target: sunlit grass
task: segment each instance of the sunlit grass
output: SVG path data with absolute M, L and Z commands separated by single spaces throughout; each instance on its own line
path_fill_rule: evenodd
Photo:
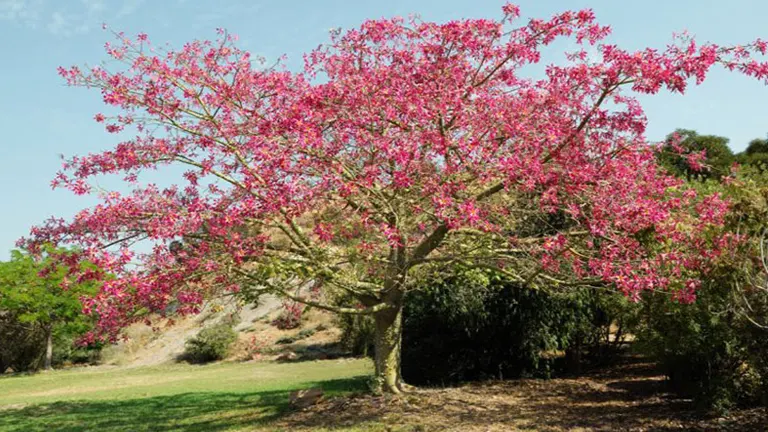
M 285 364 L 263 363 L 220 364 L 205 366 L 176 365 L 127 369 L 84 369 L 0 378 L 0 431 L 19 431 L 213 431 L 262 429 L 287 410 L 289 394 L 292 390 L 314 386 L 323 387 L 327 394 L 338 394 L 365 389 L 365 379 L 371 372 L 370 362 L 363 360 L 339 360 Z

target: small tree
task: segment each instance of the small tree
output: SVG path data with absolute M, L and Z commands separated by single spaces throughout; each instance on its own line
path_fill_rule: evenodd
M 70 275 L 71 268 L 49 259 L 37 260 L 19 251 L 13 251 L 9 262 L 0 262 L 0 314 L 7 314 L 10 321 L 5 325 L 16 326 L 18 332 L 25 327 L 33 332 L 37 329 L 43 329 L 45 345 L 40 347 L 40 354 L 45 350 L 44 369 L 51 369 L 53 354 L 53 335 L 55 327 L 62 327 L 70 333 L 83 333 L 92 327 L 92 320 L 82 313 L 81 296 L 92 296 L 98 291 L 97 284 L 93 282 L 77 283 L 77 275 Z M 92 271 L 93 267 L 82 266 L 85 272 L 87 267 Z M 57 252 L 66 256 L 67 252 Z
M 600 60 L 592 61 L 584 46 L 598 44 L 610 31 L 595 22 L 592 11 L 568 12 L 518 25 L 519 9 L 507 3 L 500 20 L 468 19 L 441 24 L 396 18 L 369 21 L 345 33 L 333 33 L 331 43 L 307 54 L 302 73 L 257 63 L 224 32 L 217 42 L 195 41 L 176 51 L 153 46 L 143 33 L 133 39 L 118 33 L 116 45 L 107 44 L 107 54 L 127 66 L 114 72 L 105 67 L 59 69 L 69 84 L 100 89 L 105 104 L 121 110 L 117 117 L 95 116 L 112 133 L 130 131 L 136 135 L 109 151 L 70 159 L 53 182 L 82 195 L 92 191 L 87 179 L 103 174 L 122 173 L 135 190 L 128 194 L 113 192 L 101 195 L 102 203 L 67 222 L 57 219 L 33 230 L 28 248 L 47 242 L 73 241 L 82 247 L 84 255 L 120 277 L 105 282 L 101 293 L 86 305 L 99 316 L 102 329 L 111 335 L 135 318 L 137 308 L 163 312 L 172 301 L 181 313 L 197 312 L 203 297 L 216 290 L 230 290 L 251 298 L 267 292 L 340 313 L 375 316 L 375 366 L 383 391 L 401 392 L 400 359 L 402 309 L 407 293 L 418 288 L 419 272 L 459 262 L 469 268 L 490 268 L 523 285 L 611 283 L 633 298 L 646 289 L 675 291 L 677 299 L 692 301 L 698 282 L 689 272 L 703 268 L 724 242 L 707 238 L 708 226 L 719 224 L 728 205 L 715 195 L 699 198 L 657 167 L 654 149 L 643 137 L 647 121 L 631 91 L 651 95 L 663 89 L 682 94 L 691 78 L 700 83 L 715 63 L 766 80 L 768 67 L 750 57 L 767 49 L 763 41 L 736 47 L 699 45 L 684 36 L 664 50 L 625 51 L 612 44 L 597 45 Z M 564 65 L 549 65 L 543 77 L 524 77 L 525 66 L 541 61 L 542 48 L 561 38 L 571 38 L 579 46 Z M 170 164 L 188 168 L 178 186 L 163 188 L 138 182 L 142 170 L 163 169 Z M 306 286 L 347 294 L 354 301 L 341 306 L 301 294 Z M 130 243 L 146 239 L 157 243 L 138 269 L 126 266 L 134 259 Z

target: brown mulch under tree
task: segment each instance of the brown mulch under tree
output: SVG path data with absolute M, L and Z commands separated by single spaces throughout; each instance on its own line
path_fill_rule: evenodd
M 736 410 L 723 417 L 703 416 L 695 411 L 690 400 L 679 399 L 666 392 L 664 379 L 652 365 L 635 359 L 619 366 L 586 374 L 576 378 L 561 378 L 549 380 L 519 380 L 473 384 L 452 388 L 416 390 L 406 396 L 397 398 L 363 395 L 325 400 L 305 410 L 292 413 L 280 422 L 280 426 L 288 430 L 342 429 L 396 431 L 636 431 L 768 431 L 768 412 L 764 409 Z

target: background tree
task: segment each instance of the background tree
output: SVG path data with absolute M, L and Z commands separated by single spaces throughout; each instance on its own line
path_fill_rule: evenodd
M 4 319 L 1 325 L 9 330 L 1 344 L 6 345 L 8 361 L 6 367 L 15 363 L 10 357 L 20 356 L 28 360 L 30 366 L 34 368 L 37 359 L 43 357 L 45 369 L 50 369 L 52 364 L 55 331 L 67 334 L 82 334 L 92 328 L 92 318 L 82 314 L 81 296 L 94 296 L 98 290 L 97 284 L 93 282 L 77 283 L 76 276 L 70 275 L 71 268 L 48 259 L 38 260 L 19 251 L 12 251 L 10 262 L 0 262 L 0 314 Z M 81 264 L 84 271 L 93 270 L 91 266 Z M 61 250 L 58 254 L 67 254 Z M 24 343 L 31 338 L 31 343 Z
M 753 166 L 761 170 L 768 170 L 768 138 L 764 139 L 758 138 L 753 140 L 752 140 L 744 151 L 738 155 L 738 161 L 743 164 Z
M 100 318 L 101 330 L 112 335 L 135 318 L 136 308 L 162 312 L 174 301 L 181 313 L 197 312 L 204 296 L 222 289 L 253 298 L 268 292 L 339 313 L 374 315 L 376 376 L 383 390 L 401 392 L 400 363 L 402 308 L 408 292 L 419 288 L 419 274 L 460 263 L 467 268 L 489 268 L 525 286 L 609 283 L 634 299 L 645 289 L 674 291 L 679 300 L 692 301 L 699 282 L 690 274 L 707 266 L 708 257 L 722 244 L 700 234 L 720 224 L 728 205 L 716 196 L 699 197 L 657 167 L 655 154 L 644 138 L 645 116 L 631 93 L 684 92 L 690 79 L 701 82 L 716 63 L 765 81 L 768 67 L 750 56 L 767 51 L 764 41 L 728 48 L 681 38 L 664 50 L 625 51 L 612 44 L 597 45 L 601 60 L 591 62 L 583 45 L 599 43 L 610 31 L 595 22 L 592 11 L 567 12 L 517 25 L 519 10 L 507 3 L 500 20 L 468 19 L 441 24 L 396 18 L 367 21 L 307 55 L 302 73 L 258 65 L 225 34 L 216 42 L 193 41 L 177 51 L 156 48 L 143 33 L 132 39 L 118 33 L 116 45 L 107 45 L 108 54 L 126 66 L 123 70 L 62 68 L 59 73 L 72 85 L 99 88 L 105 103 L 121 111 L 114 119 L 96 115 L 110 133 L 133 132 L 134 137 L 105 152 L 70 159 L 53 182 L 81 195 L 92 192 L 87 180 L 102 174 L 122 173 L 133 192 L 100 194 L 101 204 L 78 214 L 72 221 L 52 219 L 21 242 L 35 252 L 39 244 L 73 242 L 82 247 L 83 255 L 118 278 L 105 281 L 100 294 L 85 305 Z M 524 66 L 541 61 L 542 48 L 563 37 L 580 45 L 565 65 L 549 65 L 543 77 L 524 77 Z M 181 184 L 166 188 L 139 182 L 141 171 L 171 164 L 188 167 Z M 130 244 L 146 239 L 155 243 L 151 253 L 135 256 Z M 343 306 L 326 301 L 339 292 L 354 300 Z M 169 244 L 180 239 L 185 247 L 170 251 Z
M 735 157 L 732 151 L 728 146 L 729 138 L 712 135 L 699 135 L 696 131 L 683 129 L 679 129 L 667 136 L 660 157 L 661 164 L 674 175 L 688 178 L 719 179 L 730 174 L 732 165 L 735 161 Z

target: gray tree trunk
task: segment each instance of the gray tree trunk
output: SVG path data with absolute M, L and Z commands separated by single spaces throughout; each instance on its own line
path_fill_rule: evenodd
M 379 391 L 392 394 L 399 394 L 403 391 L 401 375 L 401 352 L 403 304 L 399 304 L 388 309 L 375 313 L 375 360 L 376 384 Z
M 52 336 L 52 325 L 49 325 L 46 330 L 47 331 L 46 340 L 46 351 L 44 367 L 45 370 L 51 370 L 52 366 L 53 343 Z

